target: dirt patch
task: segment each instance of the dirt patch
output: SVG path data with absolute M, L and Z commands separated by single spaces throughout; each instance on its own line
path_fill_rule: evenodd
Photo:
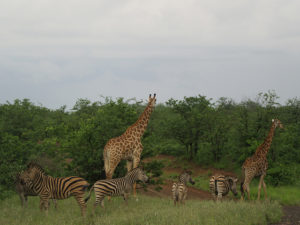
M 283 212 L 284 214 L 280 222 L 272 225 L 300 225 L 300 206 L 283 206 Z
M 213 168 L 204 168 L 191 161 L 182 160 L 173 156 L 167 155 L 156 155 L 156 156 L 143 159 L 143 163 L 148 163 L 154 160 L 163 161 L 165 165 L 163 169 L 163 173 L 167 175 L 174 174 L 178 174 L 182 173 L 184 169 L 187 169 L 192 171 L 193 172 L 193 176 L 209 176 L 215 174 L 222 174 L 232 176 L 236 176 L 236 174 L 232 172 Z
M 146 191 L 142 189 L 139 189 L 139 193 L 145 194 L 145 195 L 153 197 L 168 198 L 172 199 L 172 193 L 171 191 L 173 182 L 170 180 L 166 180 L 163 185 L 159 185 L 162 189 L 158 191 L 157 189 L 156 191 L 157 186 L 149 185 L 148 184 L 147 191 Z M 212 199 L 210 193 L 206 191 L 201 190 L 194 187 L 188 187 L 188 191 L 187 200 L 190 199 L 194 199 L 207 200 Z

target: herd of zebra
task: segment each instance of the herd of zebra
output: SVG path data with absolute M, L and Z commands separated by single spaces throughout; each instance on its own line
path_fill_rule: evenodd
M 127 173 L 125 177 L 98 181 L 92 186 L 87 197 L 84 198 L 85 191 L 89 187 L 89 183 L 81 177 L 73 176 L 61 178 L 55 178 L 46 174 L 43 168 L 36 163 L 29 163 L 26 169 L 17 175 L 16 184 L 16 190 L 20 197 L 22 206 L 23 207 L 27 207 L 27 196 L 40 196 L 40 209 L 48 214 L 48 209 L 50 204 L 49 200 L 51 199 L 56 209 L 57 204 L 56 200 L 69 198 L 69 197 L 74 196 L 81 209 L 81 215 L 85 217 L 87 205 L 86 204 L 90 197 L 92 191 L 94 190 L 96 198 L 93 209 L 93 215 L 99 202 L 103 208 L 104 206 L 104 198 L 107 196 L 123 196 L 126 203 L 129 195 L 132 190 L 133 184 L 138 181 L 146 182 L 150 179 L 140 167 L 133 169 Z M 210 180 L 210 189 L 215 199 L 220 199 L 231 190 L 235 195 L 237 194 L 236 189 L 237 178 L 221 175 L 216 176 L 212 176 Z M 183 204 L 187 196 L 187 183 L 195 184 L 191 176 L 191 171 L 184 171 L 179 177 L 177 182 L 173 183 L 172 190 L 172 194 L 175 206 L 179 202 Z

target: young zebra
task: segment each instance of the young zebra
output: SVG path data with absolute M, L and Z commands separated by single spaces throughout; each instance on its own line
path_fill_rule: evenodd
M 21 204 L 22 208 L 27 207 L 28 203 L 27 196 L 38 196 L 38 193 L 34 191 L 32 185 L 30 187 L 29 183 L 27 186 L 24 182 L 20 177 L 23 172 L 17 174 L 15 182 L 15 187 L 16 191 L 20 198 L 21 202 Z M 55 206 L 56 209 L 57 207 L 57 203 L 55 199 L 53 199 L 53 202 Z
M 226 176 L 221 174 L 219 175 L 215 175 L 211 176 L 210 181 L 210 190 L 215 201 L 216 200 L 221 200 L 223 195 L 224 196 L 227 195 L 229 192 L 230 190 L 236 197 L 237 193 L 237 183 L 238 179 L 234 177 L 228 176 Z
M 185 171 L 179 176 L 178 181 L 179 182 L 174 182 L 172 186 L 172 193 L 175 207 L 177 202 L 182 202 L 180 203 L 185 204 L 185 200 L 187 196 L 187 183 L 190 182 L 191 184 L 195 184 L 191 177 L 191 171 Z
M 28 169 L 21 174 L 20 177 L 24 182 L 27 186 L 32 186 L 34 191 L 40 196 L 40 209 L 46 211 L 46 215 L 48 212 L 49 202 L 48 204 L 49 199 L 65 199 L 71 196 L 74 196 L 78 203 L 81 209 L 81 215 L 85 217 L 86 205 L 83 198 L 85 189 L 89 186 L 89 183 L 82 178 L 74 176 L 63 178 L 56 178 L 46 175 L 40 166 L 32 164 L 28 166 Z
M 95 209 L 100 202 L 103 209 L 104 205 L 104 201 L 105 196 L 118 196 L 122 195 L 127 205 L 127 200 L 130 193 L 133 187 L 133 184 L 137 181 L 147 182 L 148 181 L 148 177 L 145 173 L 141 168 L 137 167 L 137 168 L 133 169 L 127 173 L 125 177 L 113 179 L 103 180 L 96 181 L 96 182 L 91 188 L 88 196 L 85 200 L 86 203 L 89 199 L 92 191 L 94 189 L 96 197 L 96 200 L 94 204 L 93 213 L 95 212 Z

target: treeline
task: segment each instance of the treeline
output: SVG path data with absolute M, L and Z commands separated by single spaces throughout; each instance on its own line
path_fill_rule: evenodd
M 299 181 L 300 167 L 300 100 L 296 98 L 290 99 L 283 106 L 277 103 L 278 97 L 275 92 L 270 91 L 266 93 L 260 93 L 254 101 L 250 99 L 237 103 L 227 98 L 221 98 L 214 102 L 205 96 L 185 97 L 181 100 L 170 99 L 165 103 L 156 106 L 142 141 L 144 148 L 142 157 L 150 156 L 158 154 L 167 154 L 191 160 L 203 166 L 213 166 L 221 169 L 234 170 L 241 167 L 243 161 L 253 153 L 258 145 L 262 143 L 270 128 L 272 118 L 279 118 L 284 125 L 284 130 L 277 129 L 268 156 L 269 160 L 268 181 L 274 185 L 293 184 Z M 52 176 L 79 175 L 92 182 L 105 177 L 102 154 L 104 146 L 109 139 L 120 135 L 131 125 L 136 121 L 145 108 L 146 102 L 139 102 L 133 99 L 129 100 L 106 98 L 102 101 L 92 102 L 86 99 L 78 99 L 72 110 L 67 111 L 65 106 L 55 110 L 33 104 L 29 99 L 16 100 L 12 103 L 8 102 L 0 105 L 0 198 L 4 198 L 12 192 L 14 187 L 13 182 L 17 172 L 21 171 L 29 161 L 35 161 L 41 164 Z M 115 171 L 115 176 L 122 176 L 126 172 L 123 161 Z

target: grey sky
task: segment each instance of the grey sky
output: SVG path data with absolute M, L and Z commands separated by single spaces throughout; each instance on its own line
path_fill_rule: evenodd
M 66 104 L 70 109 L 78 98 L 87 98 L 93 101 L 100 100 L 101 95 L 105 96 L 146 99 L 149 93 L 157 93 L 159 102 L 163 102 L 172 97 L 179 100 L 184 96 L 194 96 L 199 94 L 216 99 L 223 96 L 232 98 L 238 101 L 247 97 L 253 98 L 261 91 L 275 90 L 283 104 L 289 98 L 300 97 L 300 13 L 300 0 L 294 0 L 184 0 L 153 0 L 149 1 L 139 0 L 63 0 L 1 0 L 0 5 L 0 103 L 17 99 L 28 98 L 35 103 L 40 103 L 46 107 L 57 108 Z

